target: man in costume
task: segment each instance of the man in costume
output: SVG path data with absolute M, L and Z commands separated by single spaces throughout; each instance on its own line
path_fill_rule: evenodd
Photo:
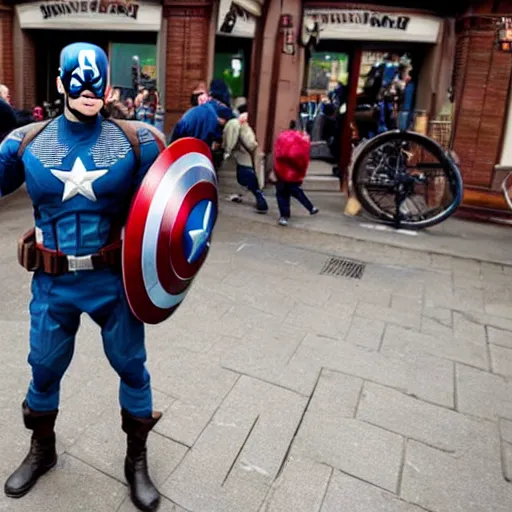
M 5 494 L 16 499 L 28 493 L 39 478 L 57 463 L 54 426 L 58 415 L 60 382 L 71 361 L 81 314 L 86 313 L 100 326 L 106 356 L 120 378 L 121 427 L 127 436 L 125 472 L 134 504 L 142 511 L 155 511 L 159 504 L 159 495 L 147 472 L 146 441 L 149 433 L 160 418 L 162 413 L 153 411 L 150 377 L 145 366 L 144 324 L 133 315 L 127 302 L 120 267 L 120 233 L 134 195 L 148 170 L 165 145 L 154 128 L 146 124 L 106 119 L 100 115 L 108 90 L 108 59 L 102 48 L 86 43 L 74 43 L 62 49 L 57 87 L 65 100 L 64 114 L 50 121 L 28 125 L 11 133 L 0 147 L 0 194 L 9 194 L 25 183 L 34 208 L 35 230 L 25 236 L 19 246 L 19 262 L 29 270 L 33 270 L 29 362 L 32 369 L 32 378 L 22 408 L 24 424 L 32 433 L 29 454 L 5 483 Z

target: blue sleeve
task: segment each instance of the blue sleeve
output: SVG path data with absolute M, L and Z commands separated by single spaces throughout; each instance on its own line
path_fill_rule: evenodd
M 135 174 L 134 186 L 137 191 L 148 170 L 160 154 L 160 147 L 155 137 L 148 128 L 141 128 L 138 132 L 140 147 L 140 155 L 139 166 Z M 164 141 L 163 140 L 165 146 L 165 139 Z
M 8 195 L 18 189 L 25 182 L 25 174 L 22 159 L 18 156 L 18 152 L 25 133 L 21 128 L 10 133 L 4 140 L 0 146 L 0 196 Z

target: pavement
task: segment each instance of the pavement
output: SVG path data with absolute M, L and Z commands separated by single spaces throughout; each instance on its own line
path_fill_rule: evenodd
M 434 254 L 453 256 L 461 258 L 473 258 L 499 264 L 512 265 L 512 252 L 510 248 L 512 229 L 510 225 L 476 222 L 453 216 L 439 225 L 421 231 L 396 230 L 377 221 L 363 210 L 355 218 L 344 215 L 346 197 L 341 193 L 327 193 L 308 191 L 307 195 L 320 210 L 320 214 L 311 217 L 299 203 L 292 199 L 292 216 L 290 226 L 295 229 L 336 236 L 341 244 L 350 243 L 355 240 Z M 228 202 L 229 193 L 233 188 L 231 183 L 225 184 L 221 180 L 221 190 L 226 189 L 220 196 L 225 203 L 223 210 L 226 215 L 248 219 L 273 226 L 278 220 L 278 213 L 274 190 L 270 186 L 264 191 L 270 207 L 269 215 L 254 215 L 253 200 L 247 192 L 244 196 L 242 205 Z
M 161 512 L 510 512 L 512 508 L 512 350 L 512 266 L 335 236 L 313 230 L 282 228 L 254 217 L 245 219 L 231 214 L 232 204 L 222 203 L 211 252 L 184 303 L 167 323 L 147 327 L 148 366 L 152 376 L 155 407 L 165 412 L 149 440 L 150 471 L 163 497 Z M 133 511 L 122 472 L 124 443 L 117 400 L 118 380 L 103 354 L 98 328 L 84 315 L 72 364 L 64 379 L 57 427 L 59 462 L 24 499 L 10 500 L 0 495 L 0 510 L 11 512 L 128 512 Z M 26 454 L 30 434 L 22 426 L 20 408 L 30 376 L 27 362 L 30 277 L 16 262 L 16 239 L 31 223 L 31 210 L 23 193 L 0 201 L 0 347 L 2 351 L 0 390 L 0 479 L 5 479 Z

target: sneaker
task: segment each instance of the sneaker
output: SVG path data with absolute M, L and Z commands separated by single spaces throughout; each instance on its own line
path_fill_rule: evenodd
M 314 206 L 310 212 L 310 215 L 314 215 L 318 213 L 319 211 L 319 209 L 315 207 Z
M 284 217 L 281 217 L 278 222 L 279 224 L 279 225 L 283 226 L 287 226 L 288 224 L 288 219 Z
M 233 202 L 238 203 L 242 203 L 242 196 L 239 194 L 232 194 L 229 198 L 230 201 Z
M 263 193 L 260 192 L 256 194 L 256 211 L 261 214 L 264 214 L 268 212 L 268 204 Z

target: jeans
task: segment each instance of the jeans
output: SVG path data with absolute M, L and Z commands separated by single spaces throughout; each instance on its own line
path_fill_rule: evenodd
M 256 202 L 256 206 L 259 211 L 268 211 L 268 205 L 259 186 L 256 174 L 252 168 L 247 166 L 237 164 L 237 181 L 239 185 L 247 189 L 255 196 Z
M 293 183 L 289 183 L 278 181 L 276 185 L 276 195 L 279 211 L 281 217 L 290 218 L 290 198 L 293 197 L 299 201 L 310 213 L 314 207 L 313 205 L 302 189 L 299 184 Z

